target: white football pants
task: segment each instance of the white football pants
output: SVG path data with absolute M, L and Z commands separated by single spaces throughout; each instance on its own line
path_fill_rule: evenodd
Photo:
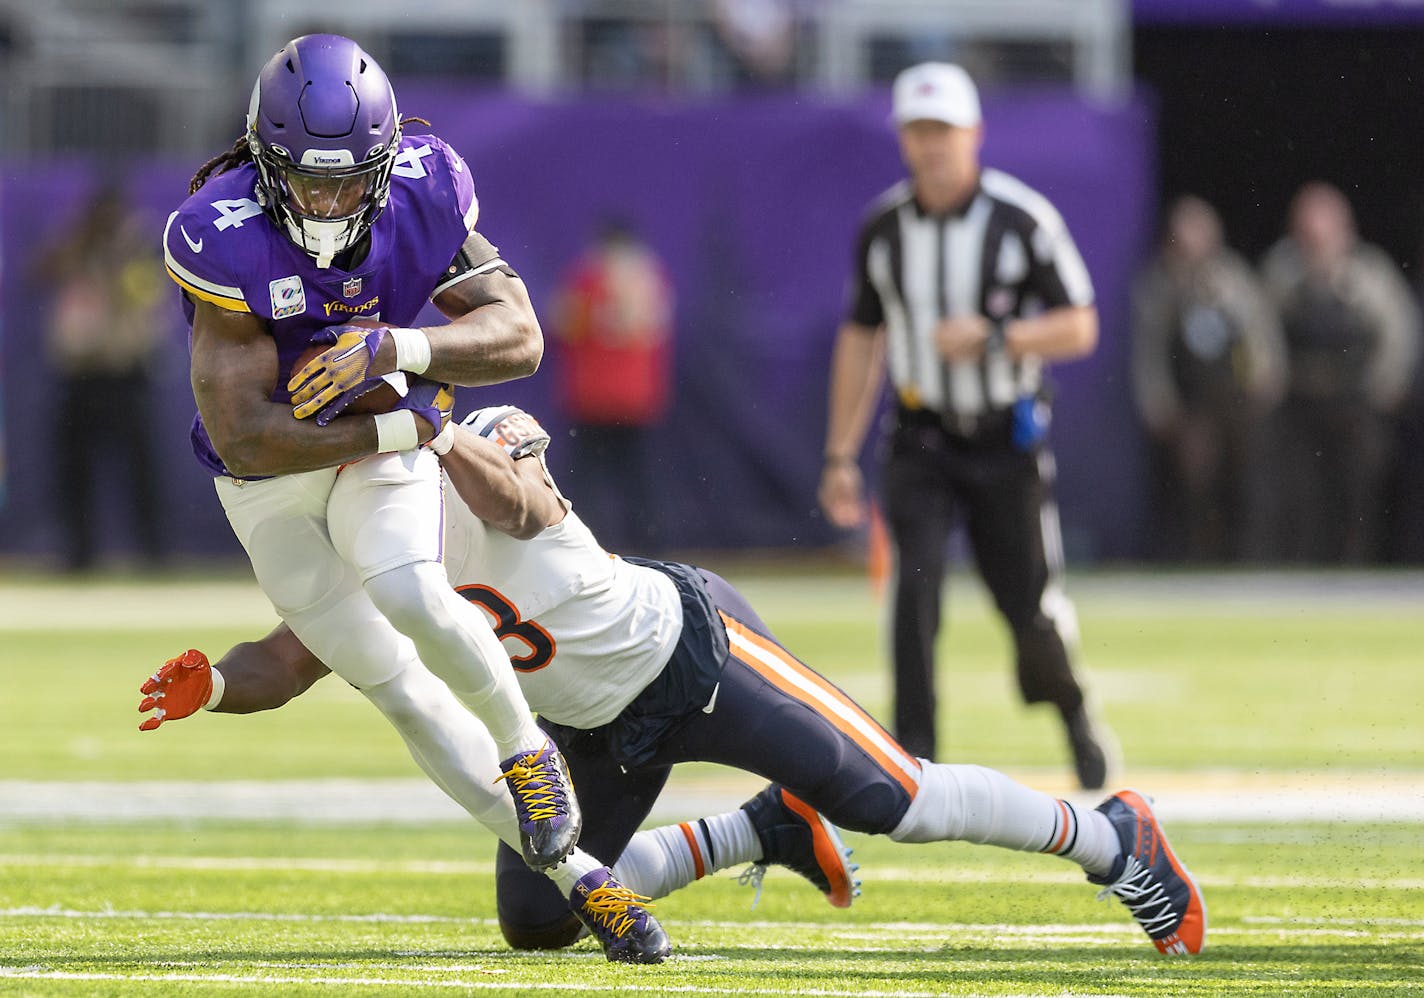
M 453 593 L 440 562 L 444 528 L 442 480 L 437 456 L 423 448 L 371 457 L 344 467 L 243 482 L 218 477 L 215 487 L 235 533 L 246 550 L 258 582 L 278 614 L 311 651 L 341 677 L 360 689 L 381 684 L 408 668 L 428 666 L 481 718 L 504 756 L 540 747 L 544 740 L 517 685 L 508 657 L 481 610 Z

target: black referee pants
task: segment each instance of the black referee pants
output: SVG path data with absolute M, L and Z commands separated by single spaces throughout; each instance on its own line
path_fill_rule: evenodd
M 917 756 L 936 758 L 935 645 L 941 622 L 942 597 L 950 534 L 962 516 L 979 574 L 1009 627 L 1015 645 L 1018 683 L 1025 703 L 1051 702 L 1068 714 L 1082 707 L 1083 699 L 1059 625 L 1042 607 L 1045 588 L 1061 569 L 1056 552 L 1051 563 L 1045 548 L 1044 515 L 1057 535 L 1056 509 L 1052 504 L 1052 457 L 1045 447 L 1025 454 L 1012 446 L 1007 425 L 995 425 L 968 439 L 948 433 L 935 418 L 909 420 L 903 415 L 891 438 L 884 483 L 887 526 L 896 551 L 893 633 L 895 735 L 903 746 Z

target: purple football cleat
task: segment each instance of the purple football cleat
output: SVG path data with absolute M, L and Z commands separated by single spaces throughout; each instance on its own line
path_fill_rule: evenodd
M 570 895 L 571 908 L 580 920 L 601 943 L 608 961 L 647 964 L 660 963 L 672 952 L 666 933 L 644 905 L 649 899 L 632 891 L 620 884 L 606 867 L 601 867 L 585 875 L 577 881 Z
M 523 857 L 528 865 L 536 871 L 544 871 L 561 863 L 577 843 L 581 829 L 581 812 L 562 758 L 553 742 L 547 739 L 541 749 L 512 757 L 501 763 L 502 775 L 495 781 L 504 780 L 512 796 L 517 816 Z

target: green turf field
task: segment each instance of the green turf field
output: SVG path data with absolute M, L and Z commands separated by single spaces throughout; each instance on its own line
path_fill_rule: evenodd
M 74 587 L 40 577 L 0 581 L 0 760 L 0 993 L 94 995 L 230 993 L 636 993 L 877 995 L 900 994 L 1340 994 L 1424 991 L 1424 668 L 1424 582 L 1417 576 L 1083 577 L 1074 579 L 1086 665 L 1128 762 L 1122 781 L 1157 796 L 1175 846 L 1206 892 L 1212 922 L 1207 952 L 1191 960 L 1160 958 L 1116 901 L 1100 902 L 1067 862 L 963 844 L 910 846 L 848 834 L 863 868 L 864 894 L 848 913 L 829 909 L 811 887 L 783 869 L 769 874 L 759 905 L 730 871 L 664 899 L 656 910 L 674 939 L 675 959 L 656 968 L 610 967 L 590 942 L 565 953 L 529 956 L 505 949 L 493 920 L 492 838 L 453 814 L 412 823 L 277 813 L 267 805 L 317 787 L 357 796 L 424 787 L 396 738 L 355 694 L 329 679 L 284 711 L 249 717 L 206 715 L 139 734 L 136 686 L 161 660 L 191 645 L 215 653 L 272 625 L 270 611 L 248 583 L 191 579 L 165 584 L 111 580 Z M 1056 722 L 1015 705 L 1003 637 L 973 583 L 957 578 L 945 636 L 943 757 L 994 766 L 1055 794 L 1070 791 Z M 724 567 L 791 648 L 884 717 L 888 687 L 881 655 L 880 604 L 856 576 Z M 673 802 L 735 801 L 756 783 L 700 766 L 674 780 Z M 102 816 L 122 800 L 154 802 L 119 822 Z M 211 794 L 244 802 L 214 811 Z

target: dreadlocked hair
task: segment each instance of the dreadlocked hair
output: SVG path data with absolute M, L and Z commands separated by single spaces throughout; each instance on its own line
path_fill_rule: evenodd
M 196 193 L 213 173 L 222 174 L 253 159 L 247 136 L 246 133 L 237 139 L 229 149 L 204 163 L 195 174 L 190 182 L 189 195 Z M 401 118 L 399 124 L 402 128 L 409 123 L 417 123 L 429 128 L 432 123 L 421 117 L 410 115 Z
M 190 181 L 189 194 L 195 194 L 215 171 L 220 174 L 252 160 L 252 157 L 246 134 L 236 140 L 228 150 L 209 160 L 201 166 Z

